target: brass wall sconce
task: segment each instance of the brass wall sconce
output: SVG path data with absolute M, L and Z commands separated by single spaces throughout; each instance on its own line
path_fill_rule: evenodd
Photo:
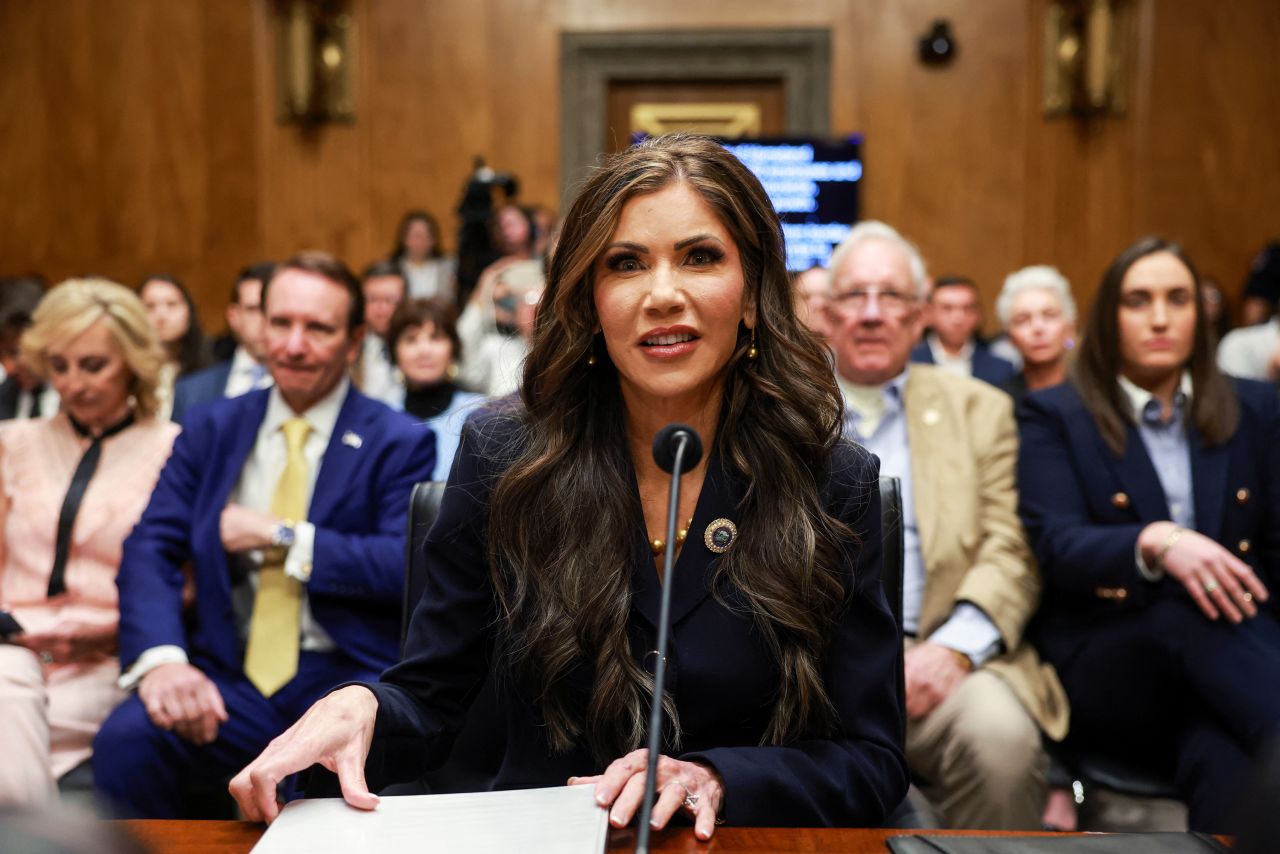
M 1109 114 L 1122 114 L 1126 109 L 1131 47 L 1133 43 L 1132 10 L 1130 0 L 1050 0 L 1046 18 L 1043 102 L 1046 116 L 1070 115 L 1085 118 Z
M 349 0 L 275 0 L 275 14 L 279 117 L 280 121 L 314 125 L 330 122 L 354 123 L 354 19 L 349 7 Z

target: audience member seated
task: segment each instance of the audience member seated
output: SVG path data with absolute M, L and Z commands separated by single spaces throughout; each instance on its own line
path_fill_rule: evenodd
M 521 261 L 489 267 L 481 277 L 473 294 L 472 301 L 459 320 L 458 327 L 464 358 L 460 364 L 460 378 L 465 385 L 493 397 L 501 397 L 516 391 L 531 337 L 533 324 L 545 281 L 542 262 Z
M 1280 383 L 1280 314 L 1263 323 L 1238 328 L 1227 333 L 1218 346 L 1216 357 L 1220 370 L 1235 377 Z
M 900 636 L 882 590 L 876 463 L 869 453 L 841 440 L 841 406 L 824 347 L 804 332 L 794 314 L 778 217 L 757 179 L 713 139 L 676 135 L 650 140 L 604 161 L 570 208 L 551 269 L 547 313 L 540 315 L 519 401 L 510 401 L 468 423 L 454 467 L 458 488 L 449 489 L 425 546 L 428 586 L 409 628 L 406 659 L 371 686 L 348 686 L 326 697 L 231 784 L 248 819 L 274 818 L 277 780 L 318 760 L 338 769 L 348 801 L 369 810 L 377 801 L 365 788 L 364 761 L 389 760 L 407 772 L 442 759 L 492 661 L 500 668 L 497 683 L 508 735 L 496 787 L 590 785 L 616 828 L 631 822 L 642 790 L 663 543 L 669 476 L 652 459 L 653 434 L 668 421 L 687 422 L 702 434 L 707 453 L 685 475 L 678 514 L 689 534 L 668 545 L 679 554 L 673 599 L 667 754 L 653 759 L 660 795 L 652 825 L 692 820 L 698 839 L 709 839 L 718 823 L 809 826 L 876 824 L 901 801 L 907 785 L 896 680 Z M 696 328 L 698 336 L 654 334 L 663 327 Z
M 921 788 L 949 827 L 1038 829 L 1045 803 L 1047 759 L 1041 745 L 1041 731 L 1057 740 L 1065 734 L 1069 711 L 1053 669 L 1043 665 L 1022 635 L 1037 606 L 1041 584 L 1018 519 L 1014 475 L 1017 441 L 1011 398 L 986 383 L 952 374 L 936 366 L 908 363 L 912 345 L 919 337 L 928 278 L 917 248 L 883 222 L 858 223 L 833 255 L 829 313 L 839 382 L 845 396 L 847 433 L 880 457 L 882 473 L 901 478 L 905 546 L 903 619 L 906 635 L 907 758 Z
M 452 300 L 456 292 L 456 259 L 444 257 L 437 220 L 425 210 L 412 210 L 405 214 L 398 228 L 396 244 L 389 259 L 397 265 L 407 284 L 407 296 L 415 298 L 429 298 L 436 297 Z
M 364 301 L 364 336 L 360 352 L 351 373 L 356 385 L 366 396 L 382 402 L 391 402 L 400 398 L 403 392 L 401 380 L 396 374 L 388 336 L 392 316 L 406 297 L 406 280 L 395 263 L 383 261 L 373 263 L 364 271 L 361 284 Z
M 177 379 L 206 367 L 211 358 L 200 324 L 195 304 L 185 286 L 175 277 L 164 275 L 148 277 L 137 290 L 150 322 L 166 351 L 167 359 L 161 374 L 157 390 L 159 402 L 158 414 L 162 418 L 172 417 L 174 386 Z
M 48 420 L 16 421 L 0 425 L 0 608 L 18 621 L 23 631 L 0 642 L 0 805 L 32 807 L 56 796 L 56 780 L 89 757 L 92 736 L 123 695 L 118 689 L 116 576 L 122 543 L 141 515 L 179 428 L 156 418 L 155 387 L 165 356 L 137 297 L 128 288 L 101 280 L 72 280 L 53 289 L 42 301 L 23 340 L 23 357 L 60 393 L 64 410 Z
M 555 211 L 544 205 L 538 204 L 530 207 L 528 212 L 534 235 L 532 250 L 532 257 L 539 259 L 545 259 L 558 238 L 559 224 Z
M 975 282 L 965 277 L 950 276 L 939 278 L 928 295 L 925 312 L 928 329 L 923 338 L 911 353 L 911 362 L 933 364 L 953 373 L 975 377 L 997 387 L 1003 387 L 1017 371 L 1011 363 L 992 354 L 986 344 L 976 336 L 983 320 Z
M 392 318 L 388 337 L 398 370 L 403 378 L 400 397 L 390 403 L 424 422 L 435 432 L 437 460 L 431 480 L 446 480 L 458 446 L 462 427 L 468 415 L 486 399 L 483 395 L 462 390 L 455 384 L 462 347 L 457 330 L 457 311 L 452 304 L 439 299 L 415 299 L 404 302 Z
M 1223 340 L 1233 327 L 1230 313 L 1227 306 L 1224 294 L 1217 279 L 1206 275 L 1201 275 L 1205 312 L 1208 317 L 1215 347 Z
M 830 331 L 826 309 L 830 276 L 826 269 L 818 265 L 814 266 L 795 275 L 794 280 L 795 297 L 797 314 L 807 327 L 820 336 L 826 339 Z
M 1057 385 L 1065 380 L 1069 354 L 1074 347 L 1076 308 L 1067 280 L 1053 267 L 1040 265 L 1027 267 L 1007 276 L 995 307 L 1000 320 L 1011 341 L 1021 355 L 1022 369 L 1005 383 L 1004 388 L 1018 403 L 1030 391 Z
M 45 291 L 41 280 L 34 277 L 15 277 L 0 282 L 0 366 L 3 370 L 3 379 L 0 383 L 0 420 L 48 417 L 56 413 L 59 405 L 57 394 L 52 385 L 48 383 L 19 358 L 20 340 L 23 332 L 30 324 L 31 318 Z
M 261 295 L 264 282 L 269 279 L 274 269 L 274 263 L 264 262 L 246 268 L 241 271 L 234 286 L 226 314 L 227 325 L 237 344 L 230 358 L 181 378 L 175 384 L 172 419 L 180 422 L 190 407 L 224 397 L 235 397 L 253 390 L 269 387 L 272 378 L 263 362 L 265 341 Z
M 1280 301 L 1280 240 L 1272 240 L 1254 258 L 1244 286 L 1243 321 L 1245 325 L 1255 325 L 1265 322 L 1274 314 Z
M 1280 628 L 1270 596 L 1280 568 L 1280 417 L 1275 387 L 1223 377 L 1215 367 L 1197 274 L 1179 246 L 1147 237 L 1122 252 L 1105 272 L 1087 320 L 1071 382 L 1027 396 L 1021 411 L 1022 441 L 1019 462 L 1022 514 L 1048 587 L 1031 634 L 1044 656 L 1058 668 L 1072 706 L 1071 742 L 1172 775 L 1187 802 L 1192 830 L 1227 833 L 1253 756 L 1280 730 Z
M 95 741 L 94 778 L 100 793 L 126 817 L 176 818 L 185 788 L 217 782 L 251 758 L 319 696 L 343 681 L 373 678 L 398 658 L 407 504 L 412 484 L 430 477 L 436 459 L 431 431 L 352 390 L 346 375 L 358 351 L 363 308 L 359 283 L 339 261 L 321 253 L 304 253 L 281 265 L 264 288 L 267 360 L 275 386 L 192 409 L 139 523 L 125 543 L 119 576 L 121 688 L 137 691 L 110 715 Z M 183 608 L 188 572 L 195 591 L 190 613 Z

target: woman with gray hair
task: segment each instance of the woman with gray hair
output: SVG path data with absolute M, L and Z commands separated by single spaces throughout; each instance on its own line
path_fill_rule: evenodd
M 43 297 L 21 342 L 21 359 L 59 392 L 62 410 L 51 419 L 11 421 L 0 426 L 0 720 L 0 805 L 37 805 L 55 796 L 56 780 L 89 757 L 92 739 L 104 718 L 124 696 L 118 688 L 116 575 L 123 542 L 144 509 L 179 427 L 157 417 L 157 383 L 166 356 L 137 295 L 123 286 L 99 279 L 66 281 Z
M 1019 403 L 1028 392 L 1056 385 L 1065 380 L 1069 353 L 1074 347 L 1076 308 L 1068 282 L 1056 268 L 1044 265 L 1026 267 L 1011 274 L 1006 278 L 996 305 L 997 313 L 1008 336 L 1022 357 L 1023 369 L 1003 386 Z

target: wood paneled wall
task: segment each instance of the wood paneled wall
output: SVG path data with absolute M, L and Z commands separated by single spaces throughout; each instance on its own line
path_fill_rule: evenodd
M 1257 247 L 1280 232 L 1280 64 L 1280 5 L 1271 0 L 1131 0 L 1138 19 L 1135 72 L 1127 115 L 1090 122 L 1044 118 L 1039 104 L 1045 0 L 706 0 L 650 0 L 351 0 L 358 24 L 357 123 L 308 133 L 276 122 L 270 0 L 9 0 L 0 11 L 0 273 L 38 270 L 55 279 L 92 270 L 132 283 L 148 271 L 172 271 L 192 283 L 209 327 L 217 327 L 231 277 L 243 263 L 308 247 L 329 248 L 357 267 L 388 251 L 401 212 L 426 206 L 452 231 L 457 197 L 475 154 L 521 178 L 523 200 L 558 206 L 558 49 L 560 32 L 724 27 L 829 27 L 833 33 L 832 132 L 865 134 L 864 214 L 891 222 L 921 245 L 934 271 L 971 273 L 991 301 L 1005 273 L 1028 263 L 1057 263 L 1086 299 L 1108 259 L 1136 236 L 1153 230 L 1181 240 L 1234 294 Z M 953 64 L 927 68 L 915 58 L 915 40 L 938 17 L 950 19 L 960 48 Z

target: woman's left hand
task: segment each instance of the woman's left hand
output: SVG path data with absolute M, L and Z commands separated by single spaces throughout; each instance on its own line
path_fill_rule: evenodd
M 718 773 L 710 766 L 678 760 L 664 755 L 658 759 L 656 782 L 659 797 L 653 808 L 651 825 L 655 829 L 662 829 L 679 809 L 684 808 L 693 817 L 696 837 L 701 840 L 711 839 L 724 798 L 723 783 Z M 625 827 L 638 811 L 644 795 L 648 749 L 638 749 L 616 760 L 600 775 L 569 778 L 569 785 L 594 784 L 596 800 L 601 806 L 610 808 L 610 823 L 615 827 Z
M 64 619 L 46 632 L 21 634 L 13 638 L 13 643 L 20 645 L 37 654 L 45 664 L 58 664 L 73 663 L 114 654 L 117 643 L 117 628 L 113 625 L 99 625 Z

